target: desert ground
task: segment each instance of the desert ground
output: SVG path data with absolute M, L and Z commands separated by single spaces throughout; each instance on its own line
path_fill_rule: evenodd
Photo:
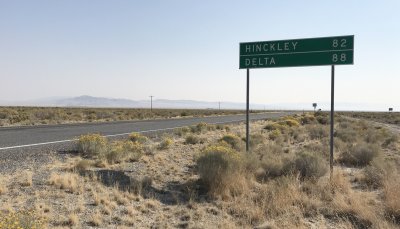
M 12 163 L 12 172 L 0 170 L 0 228 L 260 228 L 400 228 L 400 156 L 399 125 L 384 118 L 372 118 L 341 113 L 335 117 L 335 144 L 333 177 L 329 171 L 329 117 L 327 113 L 309 112 L 272 120 L 255 121 L 251 123 L 250 153 L 244 151 L 245 124 L 209 125 L 203 123 L 148 137 L 134 132 L 128 138 L 116 141 L 110 141 L 98 134 L 80 136 L 75 148 L 68 152 L 49 152 L 48 163 L 38 163 L 31 159 L 30 167 L 21 169 L 17 161 Z

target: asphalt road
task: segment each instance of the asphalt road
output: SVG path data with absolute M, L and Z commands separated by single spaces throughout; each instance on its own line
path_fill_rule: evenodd
M 91 133 L 98 133 L 110 137 L 125 136 L 132 132 L 148 133 L 169 130 L 185 126 L 194 125 L 200 122 L 205 122 L 210 124 L 231 123 L 245 121 L 245 115 L 230 115 L 228 116 L 219 116 L 192 118 L 170 119 L 157 120 L 135 121 L 124 122 L 102 123 L 74 124 L 24 127 L 0 128 L 0 152 L 13 149 L 23 150 L 25 148 L 61 144 L 73 141 L 79 135 Z M 271 118 L 275 118 L 291 114 L 293 112 L 277 112 L 271 113 L 251 114 L 251 120 L 257 120 Z

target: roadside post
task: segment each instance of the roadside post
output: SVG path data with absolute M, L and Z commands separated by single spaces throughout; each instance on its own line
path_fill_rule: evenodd
M 317 105 L 317 103 L 313 103 L 312 105 L 314 109 L 314 113 L 315 113 Z
M 239 44 L 239 69 L 247 69 L 246 100 L 246 151 L 249 152 L 249 124 L 249 109 L 250 69 L 255 68 L 299 67 L 310 66 L 331 66 L 331 100 L 330 123 L 330 176 L 332 179 L 333 171 L 334 131 L 334 85 L 335 65 L 352 65 L 354 53 L 354 34 L 347 36 L 340 36 L 316 38 L 297 39 L 287 40 L 264 41 L 254 42 L 244 42 Z
M 153 97 L 155 96 L 150 95 L 152 96 L 148 96 L 151 98 L 151 104 L 150 102 L 151 107 L 151 111 L 152 113 L 153 105 Z

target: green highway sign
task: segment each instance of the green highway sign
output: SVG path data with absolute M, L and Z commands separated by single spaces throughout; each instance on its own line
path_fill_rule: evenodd
M 353 64 L 354 35 L 350 36 L 343 36 L 316 38 L 270 41 L 240 43 L 239 69 L 254 68 L 292 67 L 299 66 L 310 66 L 333 65 L 344 65 Z

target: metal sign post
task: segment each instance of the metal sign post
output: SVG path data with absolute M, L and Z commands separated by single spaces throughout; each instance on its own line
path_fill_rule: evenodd
M 247 79 L 246 96 L 246 152 L 250 151 L 249 150 L 249 68 L 247 68 Z
M 330 121 L 330 179 L 332 179 L 333 175 L 333 158 L 334 140 L 334 81 L 335 65 L 332 65 L 331 68 L 331 102 Z
M 335 65 L 346 65 L 353 64 L 354 46 L 354 35 L 342 36 L 315 38 L 269 41 L 251 42 L 239 43 L 239 69 L 247 69 L 246 114 L 246 151 L 249 152 L 249 68 L 269 68 L 284 67 L 307 66 L 316 66 L 331 65 L 331 101 L 330 124 L 330 175 L 332 179 L 333 171 L 334 123 L 334 71 Z M 313 105 L 315 110 L 316 106 Z

